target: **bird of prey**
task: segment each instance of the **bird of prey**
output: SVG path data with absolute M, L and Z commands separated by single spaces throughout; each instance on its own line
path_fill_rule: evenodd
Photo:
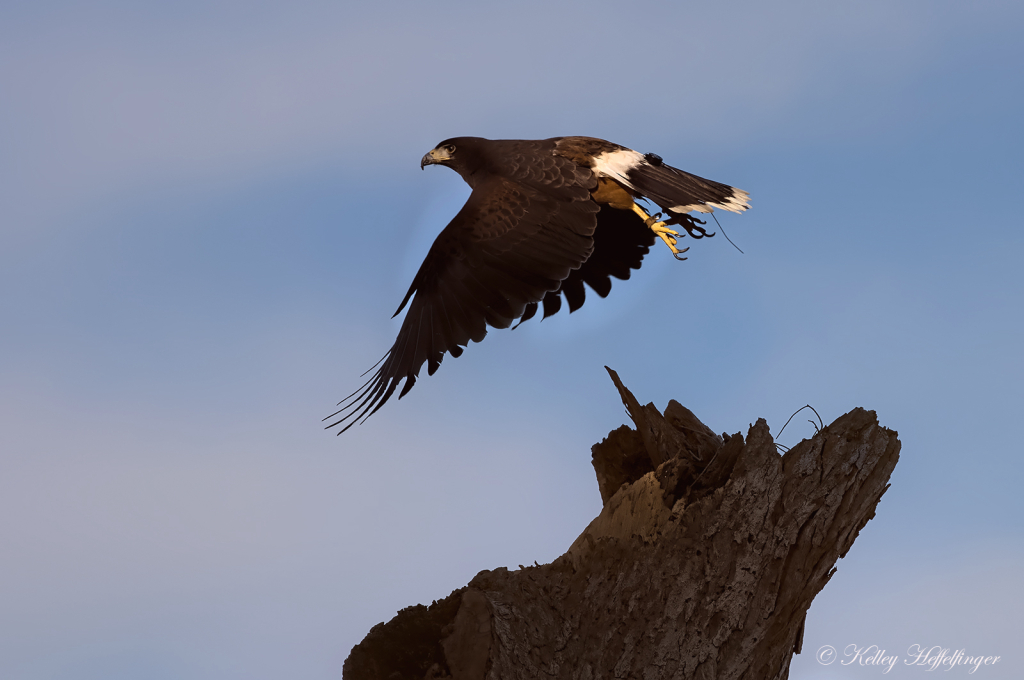
M 602 298 L 611 291 L 611 276 L 625 281 L 659 238 L 678 260 L 688 248 L 677 249 L 678 226 L 695 239 L 712 236 L 690 212 L 709 213 L 715 208 L 740 213 L 750 206 L 747 192 L 670 167 L 657 154 L 644 154 L 604 140 L 586 137 L 565 137 L 542 140 L 491 140 L 464 136 L 443 141 L 423 157 L 420 166 L 444 165 L 459 173 L 472 189 L 469 199 L 434 242 L 394 316 L 410 306 L 393 347 L 378 363 L 370 380 L 340 403 L 327 428 L 344 425 L 339 434 L 379 409 L 405 380 L 399 399 L 411 390 L 424 363 L 432 376 L 447 352 L 458 358 L 470 341 L 482 342 L 488 326 L 501 329 L 532 318 L 542 305 L 544 319 L 560 310 L 563 294 L 571 312 L 584 304 L 586 284 Z M 637 201 L 645 199 L 664 210 L 651 216 Z

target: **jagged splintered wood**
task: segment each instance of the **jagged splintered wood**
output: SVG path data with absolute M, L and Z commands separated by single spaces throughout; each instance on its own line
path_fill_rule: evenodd
M 750 427 L 747 435 L 718 436 L 684 407 L 672 400 L 662 415 L 651 403 L 643 407 L 609 370 L 636 428 L 620 427 L 593 448 L 593 462 L 605 507 L 564 555 L 550 564 L 511 571 L 503 568 L 479 573 L 467 586 L 428 606 L 407 607 L 389 622 L 375 626 L 344 662 L 345 680 L 451 679 L 456 680 L 596 679 L 603 678 L 762 680 L 787 679 L 792 655 L 800 652 L 806 612 L 875 510 L 899 457 L 900 443 L 895 432 L 879 426 L 874 412 L 854 409 L 780 457 L 763 418 Z

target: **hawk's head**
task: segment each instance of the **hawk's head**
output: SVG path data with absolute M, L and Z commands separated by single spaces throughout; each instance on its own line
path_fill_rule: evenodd
M 458 148 L 453 140 L 446 140 L 424 155 L 421 161 L 421 169 L 433 164 L 448 165 L 454 160 Z
M 421 159 L 421 168 L 431 165 L 443 165 L 453 169 L 465 178 L 487 164 L 486 160 L 489 140 L 473 137 L 459 137 L 445 140 L 439 144 Z

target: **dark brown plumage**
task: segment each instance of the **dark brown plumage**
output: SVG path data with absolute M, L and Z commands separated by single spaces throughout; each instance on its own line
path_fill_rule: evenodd
M 709 212 L 716 207 L 739 212 L 747 207 L 747 193 L 671 168 L 653 154 L 645 155 L 603 140 L 581 136 L 540 140 L 495 140 L 462 137 L 444 141 L 424 157 L 421 165 L 444 164 L 459 173 L 473 190 L 466 204 L 435 240 L 395 315 L 409 305 L 397 339 L 369 381 L 342 402 L 328 427 L 345 424 L 341 432 L 378 410 L 405 379 L 400 398 L 411 389 L 424 362 L 432 376 L 447 352 L 458 358 L 470 341 L 481 342 L 488 327 L 503 328 L 532 318 L 542 305 L 544 318 L 559 311 L 563 295 L 572 312 L 585 303 L 585 284 L 603 298 L 611 291 L 611 277 L 626 280 L 658 238 L 650 225 L 680 225 L 695 239 L 708 235 L 689 211 Z M 642 198 L 650 199 L 669 215 L 663 223 L 644 219 L 632 201 Z

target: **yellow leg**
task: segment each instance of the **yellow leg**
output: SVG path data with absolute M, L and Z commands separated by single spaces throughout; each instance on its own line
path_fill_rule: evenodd
M 680 251 L 676 247 L 678 232 L 668 228 L 664 221 L 658 221 L 659 213 L 658 216 L 651 216 L 640 206 L 634 202 L 631 209 L 642 218 L 647 226 L 667 245 L 677 260 L 685 260 L 685 257 L 680 257 L 680 254 L 685 252 L 690 248 L 686 248 Z

